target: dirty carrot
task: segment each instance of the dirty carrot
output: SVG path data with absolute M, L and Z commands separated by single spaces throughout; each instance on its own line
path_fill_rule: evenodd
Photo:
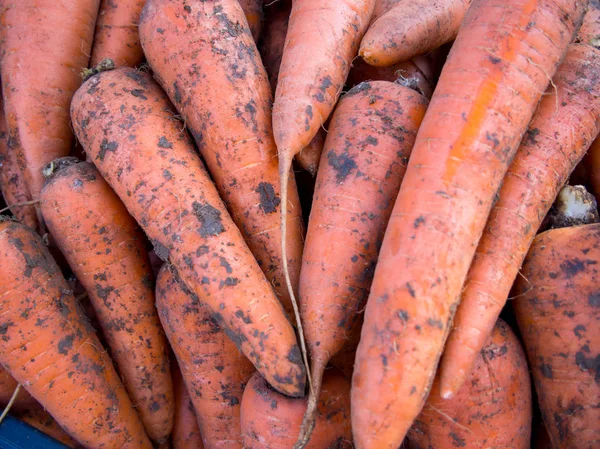
M 244 386 L 254 371 L 252 364 L 239 350 L 215 321 L 209 309 L 170 272 L 168 265 L 164 265 L 158 276 L 157 287 L 157 305 L 162 322 L 178 361 L 190 398 L 195 410 L 205 449 L 224 448 L 243 449 L 240 432 L 240 405 Z
M 600 373 L 598 364 L 600 351 L 600 329 L 598 317 L 600 298 L 598 265 L 600 261 L 600 223 L 550 230 L 536 237 L 527 256 L 521 275 L 515 284 L 513 306 L 530 364 L 543 420 L 554 449 L 595 449 L 600 439 L 598 402 L 600 395 Z
M 583 23 L 578 32 L 577 38 L 576 42 L 592 46 L 600 50 L 600 0 L 589 0 L 588 9 L 584 17 Z
M 469 373 L 476 358 L 490 333 L 509 295 L 510 290 L 533 239 L 557 194 L 600 130 L 600 50 L 582 44 L 572 44 L 539 106 L 506 175 L 478 246 L 464 286 L 461 298 L 440 366 L 442 396 L 449 397 L 456 393 Z
M 322 377 L 330 358 L 341 350 L 365 305 L 383 235 L 402 181 L 419 126 L 426 111 L 428 99 L 412 90 L 386 80 L 359 84 L 342 97 L 333 115 L 326 140 L 316 184 L 304 251 L 300 278 L 299 297 L 307 344 L 311 358 L 311 369 L 314 393 L 310 397 L 307 415 L 301 436 L 305 440 L 309 439 Z M 335 242 L 333 247 L 323 242 Z
M 90 63 L 90 67 L 95 67 L 106 58 L 112 59 L 116 66 L 124 66 L 135 67 L 140 65 L 144 58 L 139 38 L 138 26 L 140 17 L 145 0 L 101 0 L 100 8 L 96 25 Z
M 8 371 L 53 417 L 73 437 L 86 447 L 94 449 L 122 448 L 151 449 L 151 444 L 108 355 L 87 323 L 58 267 L 48 252 L 41 238 L 27 226 L 3 219 L 0 223 L 0 257 L 3 262 L 0 272 L 0 327 L 3 333 L 0 343 L 0 362 Z
M 275 294 L 227 211 L 213 183 L 196 153 L 192 143 L 164 93 L 148 74 L 128 68 L 120 68 L 92 76 L 77 92 L 72 103 L 72 121 L 77 137 L 96 166 L 152 241 L 157 254 L 174 265 L 183 281 L 210 309 L 219 325 L 275 388 L 288 395 L 303 395 L 305 387 L 305 370 L 293 328 Z
M 154 303 L 154 280 L 144 243 L 143 235 L 121 201 L 93 165 L 71 157 L 56 159 L 45 169 L 46 183 L 41 192 L 41 210 L 46 224 L 77 278 L 86 289 L 117 368 L 151 439 L 160 442 L 167 439 L 173 426 L 174 399 L 169 369 L 168 346 Z
M 499 3 L 493 0 L 473 0 L 443 69 L 430 105 L 418 133 L 405 176 L 385 234 L 367 304 L 360 343 L 358 347 L 352 387 L 354 441 L 357 449 L 396 449 L 426 400 L 460 295 L 462 287 L 497 191 L 541 96 L 565 53 L 583 14 L 585 4 L 572 1 L 554 1 L 512 0 Z
M 171 370 L 175 400 L 175 405 L 174 424 L 171 438 L 174 449 L 204 449 L 202 438 L 192 400 L 185 384 L 179 368 L 177 364 L 173 362 Z

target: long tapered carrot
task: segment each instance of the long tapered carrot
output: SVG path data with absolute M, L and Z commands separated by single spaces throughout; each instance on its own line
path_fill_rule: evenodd
M 57 0 L 53 1 L 27 0 L 7 1 L 1 3 L 0 20 L 5 30 L 2 34 L 3 39 L 0 44 L 2 56 L 1 69 L 2 85 L 8 131 L 19 165 L 23 169 L 29 191 L 33 199 L 37 200 L 44 182 L 42 168 L 54 159 L 68 155 L 74 140 L 69 121 L 69 104 L 73 94 L 81 83 L 80 71 L 88 65 L 94 31 L 100 0 Z
M 332 117 L 316 184 L 300 275 L 299 298 L 307 343 L 311 357 L 311 370 L 314 392 L 310 397 L 307 414 L 300 438 L 304 443 L 309 439 L 324 371 L 331 358 L 341 350 L 364 308 L 383 236 L 407 163 L 418 129 L 427 107 L 427 99 L 411 89 L 385 81 L 358 84 L 342 98 Z
M 157 304 L 162 322 L 176 356 L 196 413 L 204 447 L 208 449 L 221 448 L 242 449 L 240 417 L 240 405 L 244 386 L 254 371 L 252 364 L 239 350 L 215 321 L 209 309 L 190 291 L 180 284 L 178 279 L 169 271 L 169 267 L 165 264 L 159 274 L 157 284 Z
M 191 397 L 183 379 L 181 372 L 177 364 L 174 363 L 171 369 L 176 407 L 175 408 L 173 432 L 171 436 L 173 449 L 204 449 L 201 432 L 198 423 L 195 411 Z
M 172 385 L 169 369 L 168 347 L 154 303 L 153 276 L 141 232 L 123 204 L 93 165 L 68 156 L 53 161 L 44 173 L 47 179 L 40 196 L 42 213 L 46 224 L 73 271 L 88 293 L 118 370 L 151 438 L 159 442 L 166 440 L 172 430 L 174 405 Z
M 3 220 L 0 224 L 0 258 L 2 262 L 0 273 L 0 327 L 2 334 L 0 341 L 0 362 L 10 373 L 57 421 L 68 433 L 86 447 L 95 449 L 122 448 L 151 449 L 151 444 L 108 355 L 87 323 L 58 267 L 48 252 L 41 238 L 29 228 L 19 223 Z
M 358 449 L 396 449 L 427 398 L 462 287 L 496 193 L 549 79 L 554 74 L 583 15 L 584 3 L 571 1 L 529 0 L 474 0 L 445 64 L 430 105 L 418 133 L 410 161 L 385 234 L 367 304 L 361 338 L 357 352 L 352 391 L 354 440 Z
M 127 68 L 121 68 L 93 76 L 76 93 L 71 106 L 73 125 L 78 138 L 98 169 L 154 244 L 157 254 L 175 265 L 182 280 L 209 307 L 218 323 L 271 384 L 283 393 L 296 396 L 305 394 L 305 370 L 293 328 L 275 294 L 227 211 L 214 185 L 177 118 L 166 95 L 148 74 Z
M 506 176 L 473 259 L 441 363 L 441 394 L 448 398 L 456 393 L 469 374 L 477 356 L 489 335 L 508 297 L 512 285 L 536 233 L 560 189 L 567 180 L 570 173 L 583 157 L 595 137 L 600 131 L 600 84 L 594 79 L 600 71 L 600 51 L 586 45 L 572 44 L 563 63 L 560 67 L 540 104 Z
M 284 279 L 281 242 L 279 232 L 280 220 L 279 211 L 284 205 L 279 195 L 280 185 L 278 176 L 277 153 L 271 129 L 271 93 L 266 73 L 261 63 L 259 54 L 243 16 L 243 12 L 235 0 L 188 1 L 178 0 L 147 0 L 140 28 L 142 44 L 158 80 L 184 118 L 229 210 L 264 272 L 278 294 L 289 316 L 293 318 L 294 312 Z M 292 281 L 296 289 L 300 267 L 302 248 L 302 233 L 301 210 L 295 183 L 292 179 L 289 183 L 290 207 L 284 217 L 290 231 L 285 241 Z
M 457 34 L 465 14 L 473 0 L 414 0 L 412 1 L 400 1 L 371 24 L 361 43 L 359 54 L 371 65 L 384 67 L 408 60 L 415 56 L 426 53 L 454 39 Z

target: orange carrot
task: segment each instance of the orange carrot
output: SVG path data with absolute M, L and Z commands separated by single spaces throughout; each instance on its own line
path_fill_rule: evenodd
M 357 449 L 396 449 L 426 400 L 460 295 L 464 281 L 498 189 L 549 79 L 554 74 L 583 15 L 584 3 L 575 1 L 557 1 L 509 0 L 499 3 L 493 0 L 474 0 L 445 64 L 430 105 L 418 133 L 405 176 L 384 237 L 367 305 L 360 343 L 358 347 L 352 389 L 354 438 Z
M 37 200 L 44 182 L 42 168 L 54 159 L 68 155 L 74 140 L 69 121 L 69 104 L 73 94 L 81 83 L 80 71 L 87 67 L 100 0 L 60 0 L 54 1 L 20 0 L 1 2 L 0 20 L 6 31 L 2 33 L 1 52 L 1 68 L 2 86 L 8 132 L 12 150 L 16 152 L 19 167 L 23 170 L 27 186 L 33 200 Z
M 307 406 L 306 399 L 286 397 L 273 390 L 257 372 L 251 378 L 244 390 L 241 407 L 242 435 L 245 449 L 290 449 L 298 437 L 303 416 Z M 323 392 L 318 405 L 318 415 L 314 433 L 306 449 L 351 449 L 351 443 L 349 381 L 334 368 L 326 372 L 323 384 Z
M 263 20 L 263 4 L 262 0 L 239 0 L 239 3 L 245 15 L 250 29 L 255 42 L 258 42 L 260 37 L 262 28 Z
M 397 4 L 401 2 L 401 0 L 376 0 L 374 10 L 371 19 L 371 24 L 379 17 L 384 14 L 392 8 Z
M 600 71 L 600 51 L 585 45 L 573 44 L 542 100 L 504 180 L 480 241 L 462 292 L 461 299 L 441 363 L 441 391 L 445 398 L 456 393 L 470 372 L 477 356 L 489 335 L 507 299 L 513 282 L 532 242 L 555 197 L 600 131 L 600 84 L 594 78 Z
M 428 101 L 413 90 L 385 81 L 358 84 L 341 99 L 333 115 L 325 145 L 315 190 L 304 251 L 300 278 L 299 295 L 306 338 L 311 358 L 311 369 L 314 393 L 309 400 L 307 416 L 301 437 L 308 440 L 322 377 L 330 358 L 341 350 L 357 321 L 359 312 L 364 309 L 379 249 L 419 126 L 425 114 Z M 332 242 L 333 246 L 323 243 Z
M 596 449 L 600 440 L 600 410 L 597 404 L 600 397 L 600 373 L 599 369 L 600 337 L 600 300 L 598 268 L 600 261 L 600 223 L 550 230 L 539 235 L 535 238 L 514 289 L 515 299 L 512 303 L 531 367 L 543 419 L 554 449 Z
M 100 9 L 98 16 L 91 55 L 90 66 L 95 67 L 106 58 L 112 59 L 116 66 L 126 66 L 135 67 L 141 64 L 144 58 L 139 38 L 138 28 L 139 20 L 145 0 L 101 0 Z
M 293 329 L 271 287 L 229 215 L 202 163 L 195 152 L 193 145 L 177 119 L 165 94 L 148 74 L 127 68 L 120 68 L 92 76 L 77 92 L 72 101 L 72 121 L 77 136 L 98 169 L 154 244 L 157 254 L 174 265 L 183 281 L 210 309 L 218 323 L 276 389 L 290 395 L 304 395 L 305 371 Z
M 153 276 L 141 232 L 123 204 L 93 165 L 71 157 L 54 160 L 45 172 L 47 179 L 41 193 L 41 208 L 45 222 L 73 271 L 88 293 L 117 368 L 151 438 L 158 442 L 166 440 L 171 432 L 173 424 L 174 399 L 169 369 L 168 346 L 154 304 Z
M 254 371 L 253 366 L 217 324 L 208 308 L 201 303 L 199 298 L 184 287 L 165 265 L 159 274 L 157 284 L 157 304 L 162 322 L 176 356 L 196 413 L 204 445 L 206 449 L 220 448 L 243 449 L 240 430 L 240 404 L 244 386 Z
M 285 206 L 278 195 L 280 188 L 278 176 L 277 155 L 271 128 L 271 98 L 269 84 L 256 47 L 237 1 L 223 0 L 185 2 L 181 0 L 147 0 L 140 28 L 142 44 L 148 59 L 160 83 L 185 119 L 220 193 L 258 262 L 280 297 L 289 316 L 295 315 L 291 300 L 285 286 L 282 241 L 279 234 L 280 218 L 278 212 Z M 290 195 L 290 212 L 283 215 L 290 228 L 289 238 L 285 239 L 292 284 L 296 287 L 300 268 L 302 248 L 302 232 L 301 210 L 295 183 L 292 179 L 289 183 Z
M 458 448 L 471 449 L 494 448 L 530 449 L 532 412 L 531 393 L 531 385 L 526 357 L 519 341 L 507 324 L 500 319 L 477 357 L 475 365 L 466 382 L 454 398 L 447 400 L 440 398 L 439 381 L 433 384 L 431 393 L 422 411 L 408 434 L 408 439 L 414 449 L 453 449 Z
M 409 2 L 405 1 L 400 1 L 371 24 L 361 43 L 359 53 L 367 63 L 376 66 L 384 67 L 408 60 L 415 56 L 426 53 L 454 39 L 457 34 L 467 10 L 473 0 L 414 0 Z
M 204 449 L 202 438 L 193 404 L 189 392 L 186 387 L 179 368 L 175 362 L 171 368 L 175 398 L 175 406 L 174 424 L 172 436 L 173 449 Z
M 9 372 L 57 421 L 68 433 L 86 447 L 95 449 L 122 448 L 148 449 L 152 446 L 107 354 L 88 325 L 58 267 L 48 252 L 40 237 L 29 228 L 19 223 L 4 220 L 0 222 L 0 258 L 3 262 L 0 272 L 0 362 Z

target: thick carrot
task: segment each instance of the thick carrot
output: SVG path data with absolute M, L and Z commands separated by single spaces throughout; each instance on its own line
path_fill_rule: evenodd
M 423 409 L 410 430 L 407 437 L 414 449 L 451 449 L 458 448 L 471 449 L 494 448 L 530 449 L 532 416 L 531 385 L 526 357 L 519 341 L 507 324 L 500 319 L 477 357 L 473 370 L 469 374 L 468 379 L 456 396 L 449 400 L 445 400 L 440 397 L 439 382 L 434 383 L 429 397 Z
M 44 408 L 37 402 L 33 406 L 29 407 L 25 410 L 16 413 L 12 413 L 15 417 L 69 447 L 76 449 L 82 449 L 83 447 L 67 434 Z
M 468 270 L 496 193 L 541 95 L 563 56 L 583 14 L 584 4 L 575 1 L 493 0 L 475 0 L 469 10 L 443 70 L 430 105 L 418 133 L 412 155 L 386 231 L 368 301 L 355 367 L 352 390 L 354 439 L 357 449 L 396 449 L 427 398 Z
M 260 38 L 263 22 L 264 17 L 263 10 L 263 0 L 238 0 L 241 7 L 244 13 L 253 37 L 255 42 L 258 43 Z
M 180 370 L 176 363 L 173 363 L 171 371 L 172 375 L 175 399 L 175 408 L 174 423 L 172 437 L 173 449 L 204 449 L 202 438 L 193 404 L 189 392 L 186 387 Z
M 6 31 L 2 33 L 1 52 L 1 68 L 2 86 L 9 137 L 12 143 L 12 150 L 16 152 L 19 166 L 23 169 L 28 189 L 33 199 L 37 200 L 44 182 L 42 168 L 54 159 L 68 155 L 74 140 L 69 121 L 69 104 L 73 94 L 81 83 L 80 71 L 88 65 L 94 31 L 100 0 L 58 0 L 54 1 L 20 0 L 1 2 L 0 20 Z
M 140 414 L 148 434 L 154 441 L 162 442 L 172 433 L 174 402 L 169 366 L 168 345 L 154 303 L 154 279 L 141 232 L 123 204 L 93 165 L 70 157 L 54 160 L 45 171 L 47 181 L 41 192 L 41 208 L 45 222 L 73 271 L 88 293 L 117 369 L 121 376 L 132 400 Z
M 240 430 L 240 404 L 244 387 L 255 369 L 215 321 L 209 309 L 171 273 L 165 264 L 159 274 L 157 284 L 157 304 L 162 322 L 176 356 L 196 413 L 204 445 L 208 449 L 220 448 L 243 449 Z
M 572 44 L 563 63 L 560 67 L 539 106 L 504 180 L 480 241 L 466 280 L 451 332 L 441 361 L 441 392 L 444 397 L 449 397 L 456 393 L 469 374 L 509 295 L 510 290 L 533 239 L 557 194 L 600 130 L 600 51 L 586 45 Z
M 283 271 L 279 210 L 284 206 L 278 194 L 280 187 L 278 176 L 277 154 L 271 127 L 271 97 L 269 84 L 257 50 L 243 16 L 243 12 L 236 0 L 218 0 L 185 2 L 181 0 L 147 0 L 140 27 L 141 39 L 147 58 L 159 81 L 184 118 L 223 198 L 255 257 L 280 297 L 288 315 L 295 316 L 291 299 L 286 289 Z M 295 183 L 292 179 L 289 184 L 291 195 L 289 212 L 284 215 L 290 229 L 289 238 L 285 240 L 292 282 L 296 289 L 300 267 L 302 248 L 302 230 L 301 210 Z
M 413 90 L 384 80 L 358 85 L 342 97 L 332 117 L 317 179 L 304 251 L 300 279 L 299 296 L 307 344 L 311 357 L 311 369 L 314 393 L 310 398 L 306 423 L 301 436 L 308 440 L 310 429 L 323 374 L 330 358 L 341 350 L 365 305 L 383 235 L 404 175 L 409 156 L 428 103 L 427 99 Z M 334 242 L 332 246 L 323 242 Z
M 79 139 L 96 166 L 152 241 L 159 256 L 170 261 L 177 269 L 181 278 L 208 306 L 220 325 L 275 388 L 289 395 L 303 395 L 305 386 L 305 371 L 294 331 L 272 289 L 230 217 L 201 161 L 196 154 L 192 142 L 182 128 L 165 94 L 148 74 L 127 68 L 122 68 L 92 76 L 77 92 L 72 103 L 73 126 Z
M 0 341 L 0 362 L 9 372 L 57 421 L 70 435 L 89 448 L 152 448 L 150 442 L 107 353 L 89 327 L 57 265 L 51 257 L 40 237 L 29 228 L 21 224 L 5 220 L 0 222 L 0 258 L 3 262 L 0 272 L 0 327 L 2 334 Z
M 466 12 L 473 0 L 414 0 L 409 2 L 405 1 L 400 1 L 371 24 L 361 43 L 359 53 L 367 63 L 375 66 L 386 67 L 428 52 L 452 40 L 456 37 Z
M 600 397 L 600 368 L 598 364 L 600 351 L 600 293 L 599 289 L 600 237 L 600 223 L 574 227 L 555 229 L 542 233 L 535 238 L 514 289 L 515 299 L 512 303 L 531 367 L 542 415 L 554 449 L 596 449 L 600 440 L 600 410 L 597 404 Z
M 100 8 L 96 25 L 90 63 L 90 67 L 95 67 L 106 58 L 112 59 L 116 66 L 125 66 L 136 67 L 142 63 L 144 56 L 139 39 L 138 26 L 140 17 L 145 0 L 101 0 Z
M 584 159 L 584 163 L 589 174 L 589 181 L 592 190 L 597 200 L 600 200 L 600 137 L 597 137 L 590 147 Z
M 307 406 L 306 399 L 286 397 L 273 390 L 257 372 L 251 378 L 244 390 L 241 407 L 242 435 L 245 449 L 290 449 L 297 440 L 304 414 Z M 351 448 L 350 407 L 350 382 L 334 368 L 326 372 L 323 384 L 323 391 L 318 406 L 318 416 L 313 436 L 306 449 L 340 449 Z

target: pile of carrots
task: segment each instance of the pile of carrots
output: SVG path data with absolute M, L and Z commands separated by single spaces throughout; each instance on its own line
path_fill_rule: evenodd
M 387 449 L 514 448 L 590 449 L 600 447 L 600 217 L 600 2 L 593 0 L 0 0 L 0 189 L 0 407 L 8 413 L 73 448 L 274 449 Z

